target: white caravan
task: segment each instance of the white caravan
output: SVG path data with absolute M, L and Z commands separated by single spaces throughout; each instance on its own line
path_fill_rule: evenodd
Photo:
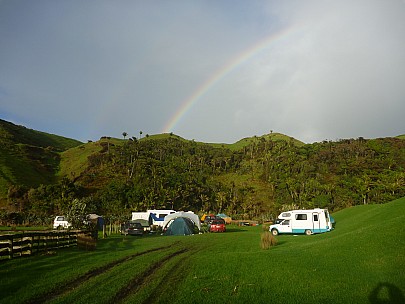
M 177 212 L 173 210 L 148 210 L 145 212 L 132 212 L 132 220 L 142 219 L 145 220 L 149 221 L 149 224 L 163 227 L 164 218 L 168 215 Z
M 304 210 L 297 210 L 287 211 L 280 214 L 274 224 L 270 226 L 269 231 L 274 235 L 286 233 L 295 234 L 305 233 L 307 235 L 326 232 L 332 230 L 332 224 L 331 219 L 329 213 L 327 209 L 318 209 Z

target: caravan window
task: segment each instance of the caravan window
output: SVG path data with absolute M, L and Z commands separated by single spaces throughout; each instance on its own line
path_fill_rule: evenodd
M 290 220 L 284 220 L 282 223 L 282 225 L 289 225 L 290 223 L 289 224 Z
M 307 220 L 307 214 L 297 214 L 296 216 L 296 220 Z
M 313 219 L 314 221 L 318 221 L 318 214 L 313 214 Z
M 283 212 L 281 216 L 284 217 L 291 217 L 291 213 L 285 212 L 284 214 Z

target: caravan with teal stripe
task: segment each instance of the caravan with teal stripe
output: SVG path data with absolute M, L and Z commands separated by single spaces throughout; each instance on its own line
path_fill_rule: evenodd
M 287 211 L 280 214 L 273 225 L 270 226 L 269 231 L 274 235 L 286 233 L 293 234 L 304 234 L 309 235 L 319 233 L 327 232 L 332 230 L 333 219 L 330 215 L 327 209 L 318 209 L 304 210 L 297 210 Z

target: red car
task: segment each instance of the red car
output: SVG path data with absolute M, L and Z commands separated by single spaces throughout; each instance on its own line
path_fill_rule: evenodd
M 226 227 L 225 222 L 223 219 L 214 219 L 210 225 L 209 223 L 209 232 L 224 232 L 226 231 Z

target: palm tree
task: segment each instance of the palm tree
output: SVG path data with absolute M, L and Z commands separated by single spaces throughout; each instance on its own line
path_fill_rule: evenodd
M 126 133 L 128 132 L 123 132 L 122 134 L 124 138 L 125 139 L 128 134 Z

